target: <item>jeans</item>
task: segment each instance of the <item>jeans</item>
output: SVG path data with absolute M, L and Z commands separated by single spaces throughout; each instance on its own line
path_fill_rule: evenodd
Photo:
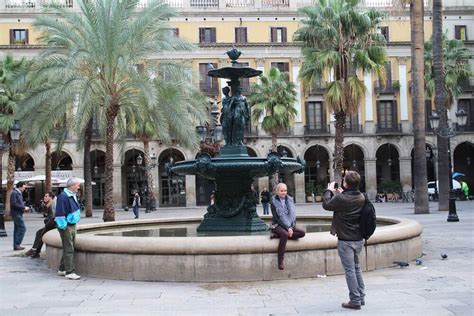
M 269 213 L 269 202 L 262 202 L 263 209 L 263 213 L 264 215 L 268 215 Z
M 59 269 L 61 271 L 66 271 L 66 274 L 70 274 L 75 272 L 74 259 L 74 246 L 76 234 L 76 225 L 68 225 L 64 230 L 58 229 L 61 237 L 62 242 L 63 252 Z
M 350 303 L 357 305 L 361 305 L 364 300 L 365 294 L 364 290 L 365 286 L 363 281 L 359 258 L 359 255 L 364 245 L 364 241 L 348 241 L 338 240 L 337 247 L 339 256 L 341 260 L 342 265 L 345 271 L 346 282 L 349 290 Z
M 284 259 L 284 256 L 286 248 L 287 240 L 289 239 L 296 240 L 305 236 L 305 232 L 299 228 L 293 227 L 293 234 L 291 238 L 289 238 L 288 233 L 288 231 L 284 228 L 278 225 L 273 229 L 273 231 L 272 232 L 279 237 L 280 241 L 279 240 L 278 255 L 278 264 L 282 264 Z
M 15 247 L 20 246 L 23 240 L 26 230 L 26 228 L 23 217 L 23 213 L 13 212 L 12 213 L 12 218 L 14 222 L 13 243 L 13 247 Z
M 134 206 L 133 208 L 133 212 L 135 216 L 135 218 L 139 218 L 139 206 Z
M 51 220 L 47 222 L 44 227 L 40 229 L 36 232 L 36 236 L 32 248 L 35 249 L 37 254 L 39 254 L 41 253 L 41 249 L 43 245 L 42 238 L 47 232 L 56 228 L 56 225 L 54 221 L 52 220 Z

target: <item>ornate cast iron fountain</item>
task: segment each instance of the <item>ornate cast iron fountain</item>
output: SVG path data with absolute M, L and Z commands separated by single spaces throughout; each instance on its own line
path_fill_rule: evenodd
M 267 226 L 258 216 L 256 210 L 257 202 L 251 190 L 251 184 L 255 178 L 268 176 L 277 172 L 303 172 L 305 163 L 299 157 L 296 159 L 283 157 L 279 154 L 274 152 L 269 153 L 267 157 L 249 157 L 244 141 L 244 129 L 250 117 L 250 110 L 246 100 L 241 94 L 241 88 L 240 79 L 256 77 L 262 73 L 261 71 L 245 66 L 237 62 L 241 52 L 234 48 L 226 52 L 231 60 L 231 65 L 217 69 L 208 70 L 208 76 L 229 79 L 228 83 L 231 87 L 223 87 L 224 96 L 222 100 L 221 120 L 225 143 L 220 152 L 220 157 L 212 158 L 207 154 L 202 154 L 195 160 L 178 162 L 168 166 L 169 174 L 186 175 L 198 175 L 208 179 L 214 180 L 216 188 L 214 205 L 208 205 L 207 212 L 198 228 L 198 232 L 215 231 L 246 231 L 251 232 L 268 230 Z

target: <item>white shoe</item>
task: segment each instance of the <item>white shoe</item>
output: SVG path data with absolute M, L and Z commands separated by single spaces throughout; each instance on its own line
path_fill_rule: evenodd
M 81 278 L 80 276 L 74 273 L 69 274 L 65 275 L 65 278 L 72 280 L 77 280 Z
M 64 271 L 58 270 L 57 272 L 58 276 L 65 276 L 66 275 L 66 271 Z

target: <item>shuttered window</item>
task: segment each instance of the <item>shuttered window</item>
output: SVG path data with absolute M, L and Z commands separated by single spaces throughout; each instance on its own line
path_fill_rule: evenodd
M 10 29 L 10 44 L 15 45 L 22 45 L 29 44 L 29 30 L 27 29 Z
M 271 27 L 271 42 L 274 43 L 286 43 L 287 41 L 287 28 L 285 27 Z
M 236 27 L 235 30 L 235 42 L 238 43 L 247 43 L 247 28 L 245 27 Z
M 202 44 L 216 43 L 216 28 L 199 28 L 199 42 Z

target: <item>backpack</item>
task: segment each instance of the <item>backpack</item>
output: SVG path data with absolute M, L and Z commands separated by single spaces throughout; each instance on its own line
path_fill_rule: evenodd
M 376 212 L 374 206 L 368 199 L 367 195 L 365 194 L 364 193 L 365 201 L 365 202 L 362 208 L 359 229 L 361 234 L 364 239 L 367 240 L 371 237 L 374 232 L 376 228 Z

